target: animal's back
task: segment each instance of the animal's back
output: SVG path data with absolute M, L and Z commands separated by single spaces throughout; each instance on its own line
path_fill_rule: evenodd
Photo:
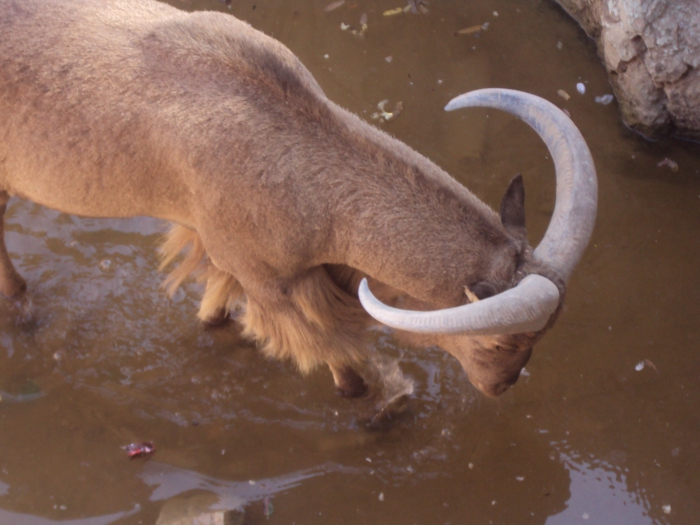
M 156 215 L 190 225 L 193 187 L 201 185 L 201 170 L 224 171 L 224 166 L 201 166 L 205 153 L 225 145 L 227 153 L 251 151 L 250 141 L 279 117 L 277 109 L 288 99 L 301 106 L 323 108 L 319 101 L 326 98 L 311 75 L 284 46 L 228 15 L 213 13 L 186 14 L 167 5 L 145 0 L 128 0 L 106 3 L 89 0 L 67 0 L 59 2 L 0 0 L 0 132 L 4 138 L 0 145 L 0 189 L 51 207 L 82 215 L 107 216 Z

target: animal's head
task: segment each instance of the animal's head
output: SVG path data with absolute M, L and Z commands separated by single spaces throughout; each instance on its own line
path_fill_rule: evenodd
M 384 305 L 372 295 L 365 279 L 360 285 L 359 297 L 367 312 L 382 323 L 400 330 L 417 334 L 418 338 L 438 345 L 458 359 L 473 384 L 488 396 L 498 396 L 516 381 L 530 356 L 534 345 L 553 324 L 562 306 L 567 281 L 584 250 L 592 232 L 597 206 L 597 183 L 592 158 L 583 138 L 571 120 L 552 104 L 538 97 L 510 90 L 486 89 L 459 96 L 448 103 L 447 110 L 473 106 L 493 107 L 515 114 L 535 129 L 549 149 L 555 164 L 557 180 L 557 195 L 555 208 L 550 225 L 542 241 L 534 251 L 527 245 L 524 209 L 524 187 L 519 175 L 511 182 L 501 205 L 501 221 L 518 247 L 510 259 L 496 259 L 493 280 L 466 284 L 464 304 L 451 308 L 429 312 L 397 309 Z

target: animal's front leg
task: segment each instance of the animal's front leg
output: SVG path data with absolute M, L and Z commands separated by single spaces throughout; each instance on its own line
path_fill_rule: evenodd
M 0 192 L 0 293 L 9 298 L 16 298 L 23 294 L 26 290 L 26 282 L 19 273 L 15 269 L 7 251 L 4 240 L 4 215 L 9 197 L 8 193 Z
M 353 398 L 360 397 L 366 394 L 368 390 L 368 386 L 362 377 L 349 365 L 337 366 L 328 364 L 333 376 L 335 384 L 340 394 L 345 397 Z

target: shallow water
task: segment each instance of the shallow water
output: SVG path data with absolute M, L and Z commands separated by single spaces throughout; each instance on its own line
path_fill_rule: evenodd
M 234 0 L 229 11 L 285 43 L 304 61 L 331 99 L 368 119 L 382 100 L 403 101 L 404 111 L 395 119 L 379 125 L 444 167 L 495 208 L 510 178 L 519 171 L 525 176 L 529 232 L 534 245 L 545 230 L 553 207 L 553 170 L 543 144 L 523 123 L 493 111 L 475 110 L 446 114 L 441 108 L 455 95 L 478 87 L 501 86 L 533 92 L 568 110 L 589 143 L 598 170 L 600 189 L 598 222 L 591 245 L 571 280 L 565 314 L 538 346 L 519 383 L 498 400 L 486 399 L 469 386 L 456 361 L 437 350 L 418 352 L 397 347 L 388 334 L 377 332 L 374 345 L 384 354 L 401 358 L 402 368 L 417 384 L 407 411 L 382 430 L 366 429 L 362 404 L 335 396 L 329 371 L 320 370 L 303 379 L 289 364 L 267 361 L 231 327 L 207 331 L 195 321 L 199 288 L 189 284 L 170 301 L 161 290 L 155 246 L 165 226 L 153 219 L 109 220 L 74 218 L 16 199 L 7 212 L 7 243 L 18 268 L 27 279 L 36 320 L 23 323 L 22 305 L 0 302 L 0 524 L 154 524 L 164 501 L 204 492 L 247 505 L 247 523 L 264 523 L 263 498 L 275 503 L 269 523 L 500 524 L 693 524 L 699 513 L 700 352 L 699 300 L 700 150 L 694 143 L 647 143 L 621 125 L 617 106 L 596 104 L 593 97 L 612 92 L 591 41 L 552 1 L 432 1 L 429 15 L 381 16 L 395 3 L 355 0 L 327 14 L 324 1 L 285 2 Z M 129 461 L 120 446 L 142 440 L 154 441 L 158 451 L 149 459 Z M 227 10 L 225 3 L 193 0 L 191 5 L 173 0 L 176 7 Z M 480 35 L 454 35 L 457 30 L 489 22 Z M 364 12 L 368 15 L 368 30 L 362 38 L 352 34 Z M 656 165 L 667 156 L 679 164 L 678 173 Z M 586 95 L 576 92 L 577 81 L 586 84 Z M 556 93 L 561 88 L 572 97 L 567 101 Z

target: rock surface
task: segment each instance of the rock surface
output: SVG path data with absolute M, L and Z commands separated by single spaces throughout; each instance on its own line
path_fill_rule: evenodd
M 697 69 L 700 64 L 700 0 L 556 0 L 564 9 L 577 20 L 588 34 L 597 41 L 599 52 L 607 69 L 625 123 L 633 129 L 650 138 L 660 138 L 668 133 L 700 141 L 700 74 Z
M 164 505 L 155 525 L 243 525 L 245 514 L 242 503 L 237 501 L 222 502 L 220 497 L 214 494 L 199 494 L 191 497 L 178 497 L 170 499 Z

